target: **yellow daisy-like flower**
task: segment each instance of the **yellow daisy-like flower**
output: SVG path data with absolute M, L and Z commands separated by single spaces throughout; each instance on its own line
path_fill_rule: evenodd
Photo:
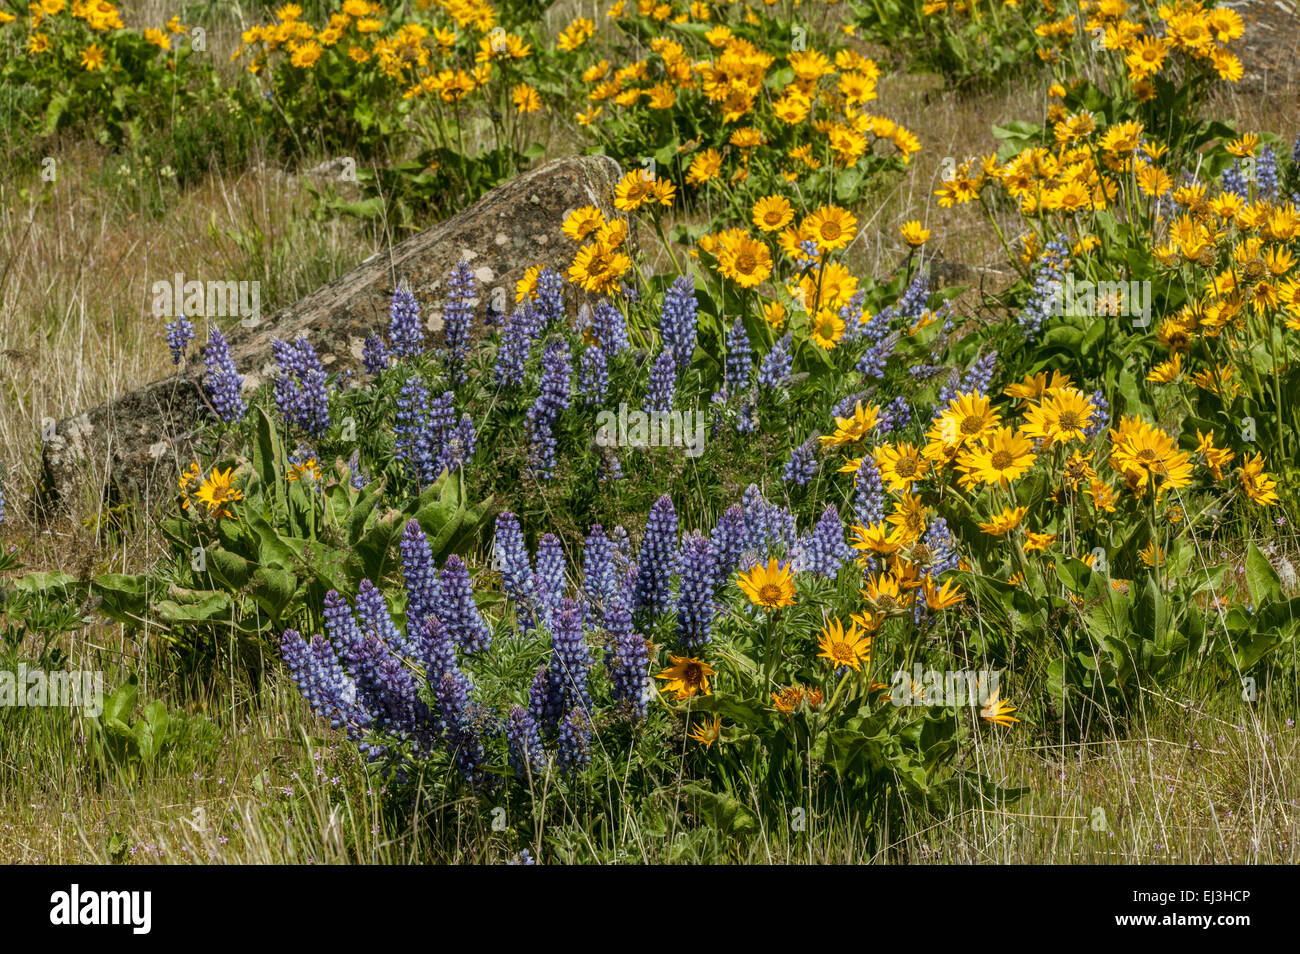
M 949 443 L 964 445 L 981 440 L 1000 423 L 1000 414 L 991 408 L 990 399 L 976 390 L 968 394 L 960 393 L 949 402 L 949 406 L 942 412 L 937 426 Z
M 1154 383 L 1169 383 L 1180 377 L 1182 370 L 1181 353 L 1175 352 L 1171 360 L 1157 364 L 1144 380 Z
M 715 715 L 711 722 L 707 719 L 702 723 L 695 723 L 693 730 L 687 737 L 709 749 L 721 737 L 721 716 Z
M 602 211 L 595 206 L 589 205 L 570 211 L 563 221 L 562 232 L 565 236 L 576 242 L 582 242 L 593 232 L 599 229 L 607 223 Z
M 1056 444 L 1085 439 L 1085 431 L 1096 411 L 1096 407 L 1087 395 L 1073 388 L 1063 388 L 1057 390 L 1028 411 L 1022 431 L 1029 437 L 1042 439 L 1046 448 Z
M 221 472 L 214 468 L 195 493 L 196 498 L 207 506 L 209 515 L 219 519 L 232 516 L 228 508 L 231 502 L 242 499 L 242 491 L 233 487 L 233 467 Z
M 827 658 L 836 668 L 847 667 L 859 672 L 864 661 L 869 662 L 872 643 L 872 637 L 863 632 L 855 621 L 846 631 L 838 618 L 833 618 L 823 627 L 819 641 L 820 652 L 818 658 Z
M 182 509 L 188 509 L 189 505 L 188 495 L 191 489 L 201 482 L 202 476 L 199 465 L 196 461 L 191 463 L 187 469 L 183 470 L 178 481 L 178 485 L 182 495 Z
M 1006 508 L 998 514 L 993 516 L 989 522 L 979 524 L 981 530 L 985 533 L 995 536 L 1004 536 L 1020 525 L 1027 513 L 1028 507 L 1022 506 L 1014 508 Z
M 521 83 L 514 86 L 511 91 L 512 101 L 519 114 L 525 114 L 540 110 L 542 105 L 540 95 L 537 90 L 525 83 Z
M 875 458 L 882 478 L 891 490 L 910 490 L 914 482 L 923 478 L 928 474 L 929 463 L 923 459 L 918 449 L 910 443 L 884 444 L 876 450 Z
M 933 611 L 940 611 L 956 605 L 964 601 L 966 597 L 956 582 L 949 580 L 936 585 L 931 575 L 927 574 L 923 582 L 922 589 L 927 607 Z
M 87 71 L 94 71 L 102 68 L 106 62 L 106 55 L 104 49 L 97 43 L 93 43 L 81 52 L 80 61 L 83 68 Z
M 834 349 L 842 338 L 845 331 L 845 324 L 836 312 L 830 309 L 821 309 L 810 325 L 810 339 L 821 348 L 828 351 Z
M 794 212 L 790 203 L 785 197 L 777 195 L 771 195 L 760 199 L 754 204 L 752 216 L 755 226 L 765 232 L 775 232 L 784 228 L 793 220 Z
M 677 701 L 682 701 L 698 694 L 711 695 L 709 677 L 715 675 L 716 671 L 708 663 L 693 657 L 670 655 L 670 666 L 655 676 L 656 679 L 667 680 L 661 690 L 674 694 Z
M 746 233 L 729 234 L 722 239 L 718 259 L 719 270 L 724 277 L 745 288 L 752 288 L 760 284 L 769 277 L 772 271 L 772 258 L 767 246 Z
M 1242 481 L 1243 490 L 1252 501 L 1260 506 L 1268 506 L 1279 503 L 1279 498 L 1275 492 L 1276 482 L 1264 469 L 1264 459 L 1259 453 L 1252 458 L 1247 458 L 1237 472 Z
M 753 604 L 763 607 L 765 611 L 773 611 L 785 606 L 792 605 L 795 601 L 795 589 L 793 575 L 788 564 L 782 565 L 773 557 L 766 566 L 759 564 L 755 565 L 748 574 L 739 574 L 737 580 L 742 591 Z
M 804 228 L 811 233 L 819 250 L 824 253 L 837 250 L 846 246 L 852 241 L 857 222 L 856 216 L 839 206 L 824 206 L 807 217 L 804 222 Z
M 568 272 L 569 280 L 588 291 L 596 293 L 605 293 L 612 289 L 620 278 L 632 267 L 631 259 L 625 254 L 598 242 L 593 242 L 580 249 Z
M 863 406 L 862 401 L 857 401 L 852 416 L 835 418 L 836 430 L 833 434 L 820 436 L 819 440 L 822 446 L 840 446 L 861 441 L 877 424 L 880 408 L 875 405 Z
M 1017 711 L 1017 707 L 1000 698 L 1000 690 L 995 690 L 981 710 L 980 717 L 988 723 L 1008 727 L 1021 721 L 1010 713 Z
M 899 615 L 907 611 L 913 602 L 912 595 L 904 590 L 895 576 L 885 571 L 867 576 L 866 586 L 860 593 L 874 612 L 886 616 Z
M 786 308 L 778 301 L 771 301 L 764 304 L 763 309 L 763 315 L 766 322 L 775 329 L 779 329 L 784 323 L 786 315 Z
M 287 481 L 292 482 L 303 480 L 309 483 L 319 482 L 321 475 L 316 458 L 312 457 L 298 463 L 291 463 L 286 476 Z
M 1038 551 L 1040 552 L 1045 551 L 1048 546 L 1055 542 L 1058 536 L 1057 534 L 1051 534 L 1039 533 L 1026 530 L 1025 535 L 1026 539 L 1022 549 L 1026 553 Z
M 914 248 L 921 246 L 930 238 L 931 234 L 930 230 L 924 227 L 919 220 L 912 220 L 907 222 L 900 228 L 900 232 L 905 242 L 910 246 Z
M 804 698 L 804 691 L 802 687 L 796 686 L 784 687 L 778 692 L 771 694 L 775 710 L 789 717 L 794 713 Z
M 958 458 L 958 465 L 964 473 L 960 481 L 967 487 L 980 483 L 1000 486 L 1004 489 L 1026 472 L 1034 463 L 1036 456 L 1032 451 L 1033 443 L 1029 438 L 1015 432 L 1010 427 L 999 427 L 986 442 L 978 445 Z
M 908 543 L 906 533 L 897 527 L 891 527 L 883 520 L 873 524 L 856 524 L 851 530 L 853 537 L 850 544 L 855 550 L 883 555 L 895 553 Z

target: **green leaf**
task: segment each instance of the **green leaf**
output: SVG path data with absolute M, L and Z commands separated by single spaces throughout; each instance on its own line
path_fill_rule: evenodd
M 1282 588 L 1280 578 L 1269 561 L 1253 542 L 1249 546 L 1246 562 L 1246 581 L 1253 603 L 1257 610 L 1268 602 L 1282 599 Z

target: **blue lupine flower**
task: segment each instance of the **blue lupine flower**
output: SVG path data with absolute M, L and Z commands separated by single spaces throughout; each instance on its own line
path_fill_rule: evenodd
M 390 305 L 390 317 L 388 338 L 391 343 L 393 354 L 399 359 L 408 359 L 422 354 L 424 350 L 424 330 L 420 312 L 420 307 L 408 283 L 404 279 L 393 294 Z
M 922 537 L 922 543 L 929 552 L 927 570 L 932 576 L 937 577 L 944 572 L 957 569 L 959 565 L 959 558 L 956 547 L 956 541 L 944 518 L 938 517 L 931 522 Z
M 845 543 L 842 520 L 834 505 L 828 505 L 812 532 L 802 541 L 800 559 L 797 563 L 796 569 L 834 578 L 846 559 L 851 556 L 851 548 Z
M 533 304 L 539 324 L 539 333 L 548 330 L 554 325 L 563 325 L 567 314 L 563 299 L 564 279 L 558 272 L 545 267 L 539 272 L 535 286 Z
M 587 598 L 597 607 L 604 608 L 610 604 L 619 589 L 614 563 L 614 546 L 600 524 L 594 524 L 585 540 L 583 552 L 583 589 Z
M 743 396 L 737 414 L 735 428 L 738 433 L 751 434 L 758 429 L 757 398 L 757 390 L 751 387 Z
M 452 468 L 450 440 L 457 431 L 457 422 L 454 405 L 454 395 L 450 390 L 430 399 L 428 416 L 424 424 L 422 439 L 428 451 L 428 456 L 433 461 L 432 472 L 425 482 L 435 479 L 443 470 Z
M 425 621 L 438 610 L 440 590 L 438 575 L 429 541 L 417 520 L 411 518 L 405 526 L 400 543 L 403 573 L 407 593 L 406 628 L 408 637 L 412 638 L 424 630 Z
M 614 649 L 609 661 L 609 675 L 612 701 L 619 707 L 624 709 L 635 719 L 644 719 L 647 713 L 647 692 L 649 656 L 645 640 L 641 635 L 630 632 L 615 638 Z
M 349 483 L 355 490 L 363 490 L 369 482 L 369 478 L 360 465 L 358 450 L 354 450 L 350 456 L 347 464 L 350 475 Z
M 548 732 L 554 729 L 554 723 L 548 723 L 550 675 L 550 666 L 542 665 L 535 674 L 529 689 L 527 712 L 539 729 L 545 728 Z
M 602 622 L 606 630 L 614 640 L 621 639 L 631 634 L 633 630 L 632 603 L 633 589 L 624 585 L 611 599 L 603 611 Z
M 377 376 L 389 367 L 390 359 L 387 349 L 382 339 L 376 334 L 372 332 L 366 336 L 363 347 L 363 364 L 367 372 L 373 376 Z
M 531 352 L 532 345 L 539 333 L 538 316 L 530 303 L 516 309 L 506 324 L 498 351 L 494 368 L 494 379 L 498 386 L 519 388 L 524 385 L 526 365 Z
M 756 484 L 750 484 L 742 497 L 741 506 L 744 516 L 744 534 L 741 545 L 742 554 L 748 553 L 757 558 L 765 558 L 776 548 L 791 548 L 797 541 L 796 521 L 793 515 L 786 509 L 767 501 Z
M 696 650 L 709 643 L 712 624 L 717 612 L 717 605 L 715 601 L 717 557 L 708 538 L 697 532 L 688 536 L 682 545 L 680 586 L 677 601 L 678 636 L 689 649 Z
M 356 613 L 362 634 L 372 635 L 379 639 L 383 645 L 401 653 L 406 652 L 409 647 L 405 636 L 399 632 L 389 613 L 387 605 L 381 591 L 368 579 L 363 579 L 360 583 L 356 600 Z
M 225 337 L 217 328 L 213 327 L 210 332 L 209 342 L 205 350 L 204 358 L 206 371 L 203 381 L 205 390 L 213 408 L 221 420 L 228 423 L 242 419 L 248 409 L 241 395 L 242 376 L 238 374 Z
M 724 370 L 724 392 L 728 397 L 738 394 L 747 387 L 752 369 L 752 349 L 742 320 L 737 317 L 726 338 L 726 354 Z
M 584 616 L 581 606 L 571 599 L 564 598 L 552 616 L 551 636 L 552 654 L 548 668 L 547 707 L 544 725 L 548 729 L 556 724 L 563 713 L 577 707 L 589 712 L 591 703 L 588 687 L 588 678 L 592 660 L 584 635 Z
M 802 271 L 812 267 L 820 260 L 820 253 L 816 244 L 813 240 L 809 239 L 801 242 L 799 248 L 801 255 L 797 257 L 795 266 L 797 270 Z
M 509 762 L 517 777 L 525 779 L 544 770 L 546 763 L 546 759 L 537 723 L 531 715 L 521 706 L 515 706 L 511 710 L 507 720 L 506 732 L 509 750 Z
M 777 389 L 792 370 L 792 335 L 787 332 L 765 356 L 761 364 L 757 381 L 759 388 L 769 392 Z
M 444 365 L 451 381 L 458 384 L 465 380 L 465 364 L 468 353 L 473 317 L 473 302 L 478 294 L 473 274 L 466 262 L 462 261 L 452 268 L 448 280 L 448 290 L 443 312 L 443 322 L 445 349 L 442 356 Z
M 670 350 L 679 368 L 689 367 L 695 349 L 697 328 L 698 303 L 695 296 L 694 281 L 690 276 L 678 276 L 667 290 L 661 307 L 660 324 L 660 334 L 664 347 Z
M 407 379 L 403 385 L 396 400 L 394 431 L 395 435 L 395 457 L 404 464 L 407 474 L 422 485 L 433 480 L 437 474 L 432 448 L 427 438 L 427 427 L 429 412 L 429 394 L 422 377 L 414 376 Z
M 281 639 L 282 654 L 291 678 L 312 709 L 330 722 L 332 728 L 347 730 L 349 736 L 355 740 L 371 721 L 371 715 L 357 703 L 357 688 L 354 680 L 347 675 L 332 647 L 320 636 L 313 636 L 308 644 L 294 629 L 285 629 Z
M 561 773 L 571 774 L 587 767 L 590 762 L 590 721 L 583 708 L 575 707 L 565 715 L 559 734 L 556 766 Z
M 715 579 L 721 583 L 729 579 L 731 574 L 736 568 L 742 556 L 746 533 L 744 512 L 739 504 L 730 506 L 719 519 L 711 536 L 711 542 L 715 553 L 716 567 Z
M 883 483 L 873 454 L 869 452 L 864 454 L 854 477 L 855 492 L 854 497 L 854 511 L 858 521 L 865 525 L 870 526 L 883 520 L 885 516 Z
M 1046 319 L 1058 312 L 1061 305 L 1061 286 L 1068 261 L 1068 245 L 1063 239 L 1055 239 L 1047 245 L 1042 256 L 1034 266 L 1032 287 L 1029 298 L 1016 319 L 1025 338 L 1032 341 L 1039 335 Z
M 946 385 L 940 391 L 935 405 L 940 411 L 961 393 L 968 394 L 977 391 L 982 394 L 988 394 L 990 389 L 998 355 L 997 351 L 991 351 L 973 363 L 956 386 Z
M 833 407 L 831 412 L 833 417 L 848 417 L 852 416 L 858 403 L 868 404 L 869 393 L 865 391 L 859 391 L 847 395 Z
M 1249 199 L 1249 185 L 1241 166 L 1240 160 L 1235 160 L 1232 165 L 1224 170 L 1221 177 L 1221 185 L 1224 191 L 1243 199 Z
M 883 379 L 888 360 L 893 354 L 898 340 L 891 336 L 870 346 L 863 354 L 855 365 L 855 370 L 869 379 Z
M 469 462 L 476 446 L 476 431 L 469 413 L 464 413 L 455 427 L 450 430 L 447 436 L 444 452 L 445 467 L 454 471 Z M 445 395 L 450 397 L 450 391 Z
M 552 533 L 545 533 L 539 542 L 534 577 L 534 589 L 538 600 L 548 619 L 564 598 L 566 587 L 566 569 L 564 552 L 558 537 Z
M 451 748 L 455 762 L 463 777 L 472 784 L 482 780 L 482 765 L 485 759 L 485 752 L 472 710 L 465 682 L 448 673 L 439 680 L 434 687 L 434 694 L 441 713 L 447 745 Z
M 1261 150 L 1256 163 L 1256 179 L 1260 196 L 1270 201 L 1276 201 L 1279 194 L 1277 157 L 1275 152 L 1271 146 L 1266 145 Z
M 657 613 L 667 612 L 671 609 L 670 580 L 675 571 L 678 551 L 677 519 L 671 498 L 666 494 L 661 496 L 651 508 L 638 559 L 639 572 L 636 580 L 634 599 L 635 608 Z
M 508 597 L 516 603 L 516 611 L 523 617 L 525 609 L 531 611 L 534 592 L 534 574 L 525 544 L 523 533 L 517 517 L 511 511 L 504 511 L 496 517 L 494 541 L 494 564 L 500 573 L 503 587 Z
M 793 449 L 790 457 L 784 468 L 782 478 L 784 482 L 803 487 L 807 485 L 815 475 L 818 467 L 817 453 L 819 444 L 818 437 L 815 435 Z
M 530 442 L 530 474 L 545 479 L 551 479 L 554 475 L 556 441 L 553 434 L 553 428 L 560 410 L 570 407 L 571 369 L 569 347 L 564 338 L 554 337 L 547 344 L 543 353 L 541 378 L 538 397 L 526 415 L 526 425 Z
M 272 344 L 273 355 L 279 369 L 274 385 L 274 398 L 281 418 L 287 426 L 299 428 L 314 439 L 322 436 L 330 426 L 329 399 L 326 373 L 314 349 L 305 337 L 301 336 L 292 344 L 276 338 Z
M 457 654 L 455 640 L 444 622 L 436 615 L 429 615 L 424 621 L 420 630 L 414 640 L 413 656 L 425 669 L 426 680 L 431 687 L 446 674 L 458 672 Z
M 580 359 L 578 382 L 578 391 L 583 395 L 584 403 L 588 405 L 596 405 L 605 401 L 609 384 L 608 365 L 606 355 L 599 345 L 593 344 L 585 348 Z
M 195 331 L 193 325 L 186 316 L 181 315 L 165 326 L 166 339 L 170 352 L 173 364 L 180 364 L 190 341 L 195 338 Z
M 666 345 L 655 361 L 651 370 L 645 406 L 645 410 L 650 413 L 671 411 L 675 402 L 675 394 L 677 379 L 677 368 L 672 351 Z
M 472 585 L 468 568 L 459 555 L 452 554 L 447 557 L 440 575 L 441 591 L 438 606 L 438 615 L 460 647 L 466 653 L 486 652 L 490 648 L 492 637 L 491 629 L 483 618 L 474 600 Z
M 1099 389 L 1093 392 L 1091 399 L 1095 409 L 1084 431 L 1085 439 L 1090 440 L 1108 427 L 1110 420 L 1110 406 L 1103 391 Z
M 900 395 L 883 408 L 878 418 L 876 430 L 878 434 L 885 435 L 905 428 L 910 424 L 912 417 L 911 407 L 906 398 Z
M 622 312 L 607 299 L 602 299 L 592 311 L 591 322 L 591 330 L 606 358 L 611 359 L 630 347 L 626 319 Z

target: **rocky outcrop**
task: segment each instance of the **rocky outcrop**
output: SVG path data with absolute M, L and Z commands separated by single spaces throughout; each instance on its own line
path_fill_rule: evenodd
M 456 263 L 467 260 L 479 284 L 481 307 L 495 300 L 513 306 L 515 282 L 535 263 L 558 269 L 567 268 L 574 248 L 559 232 L 564 217 L 571 209 L 593 204 L 610 213 L 613 188 L 622 171 L 615 161 L 603 155 L 555 160 L 498 187 L 463 212 L 388 249 L 301 300 L 246 328 L 231 320 L 227 332 L 232 354 L 249 390 L 265 382 L 273 372 L 271 345 L 275 338 L 290 340 L 306 334 L 331 374 L 360 367 L 365 335 L 386 328 L 389 300 L 399 281 L 407 280 L 421 304 L 431 332 L 442 326 L 438 313 L 448 272 Z M 44 504 L 57 507 L 77 499 L 79 487 L 110 487 L 140 498 L 169 492 L 178 470 L 192 458 L 192 441 L 210 415 L 199 385 L 204 366 L 194 347 L 183 373 L 141 387 L 105 404 L 57 423 L 43 442 Z

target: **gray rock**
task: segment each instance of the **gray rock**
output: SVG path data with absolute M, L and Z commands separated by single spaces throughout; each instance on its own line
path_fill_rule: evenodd
M 556 160 L 505 183 L 456 216 L 405 240 L 252 327 L 224 327 L 247 392 L 270 379 L 275 370 L 270 351 L 273 339 L 293 340 L 305 334 L 331 374 L 360 368 L 365 335 L 386 329 L 390 297 L 400 280 L 407 280 L 419 301 L 431 332 L 442 326 L 438 313 L 448 272 L 458 261 L 467 260 L 480 288 L 480 311 L 495 298 L 513 309 L 515 283 L 532 264 L 567 269 L 574 246 L 559 234 L 563 219 L 569 210 L 591 204 L 611 213 L 613 188 L 622 172 L 616 160 L 600 155 Z M 178 472 L 191 461 L 194 437 L 212 416 L 199 384 L 204 369 L 198 348 L 193 348 L 184 372 L 144 386 L 86 412 L 59 422 L 43 444 L 44 485 L 39 496 L 47 509 L 71 506 L 87 488 L 106 488 L 142 499 L 171 495 Z

